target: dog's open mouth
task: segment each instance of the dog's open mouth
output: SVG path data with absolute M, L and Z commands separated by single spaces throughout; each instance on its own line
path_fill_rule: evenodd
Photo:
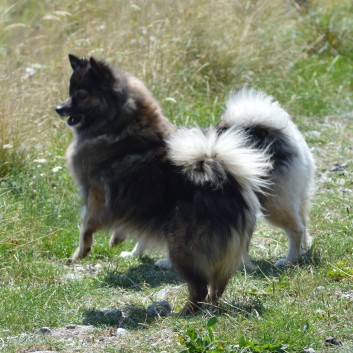
M 79 114 L 75 115 L 70 115 L 67 121 L 67 124 L 70 126 L 75 126 L 79 124 L 80 124 L 80 123 L 83 119 L 84 115 L 82 114 Z

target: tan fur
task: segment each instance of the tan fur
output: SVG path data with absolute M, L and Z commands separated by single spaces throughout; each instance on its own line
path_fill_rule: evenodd
M 128 75 L 127 80 L 131 93 L 130 104 L 134 105 L 138 113 L 136 115 L 135 125 L 130 128 L 130 133 L 136 134 L 152 135 L 156 135 L 160 138 L 167 138 L 175 129 L 174 125 L 162 114 L 162 111 L 160 106 L 151 93 L 141 81 L 132 75 Z

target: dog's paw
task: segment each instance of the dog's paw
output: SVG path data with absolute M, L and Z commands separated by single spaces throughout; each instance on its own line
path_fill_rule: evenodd
M 132 252 L 126 251 L 124 251 L 120 253 L 119 257 L 124 258 L 130 258 L 135 256 L 136 255 Z
M 70 260 L 72 264 L 73 263 L 77 261 L 77 260 L 82 259 L 86 257 L 87 257 L 91 250 L 90 248 L 84 249 L 78 247 L 75 251 L 73 255 L 72 255 Z
M 161 259 L 156 261 L 155 264 L 155 266 L 160 268 L 163 269 L 172 269 L 172 264 L 169 258 L 164 258 L 166 259 Z

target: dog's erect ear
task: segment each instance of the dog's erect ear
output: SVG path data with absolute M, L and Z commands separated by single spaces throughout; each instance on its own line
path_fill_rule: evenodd
M 98 61 L 92 57 L 90 57 L 89 60 L 90 65 L 90 69 L 92 73 L 95 77 L 101 84 L 103 86 L 110 86 L 113 84 L 114 80 L 114 76 L 110 67 L 106 64 L 104 62 Z
M 74 55 L 70 54 L 68 55 L 69 59 L 69 60 L 73 70 L 75 71 L 77 69 L 81 66 L 81 59 Z
M 100 70 L 100 66 L 98 62 L 92 57 L 90 57 L 89 60 L 91 68 L 94 72 L 98 73 Z

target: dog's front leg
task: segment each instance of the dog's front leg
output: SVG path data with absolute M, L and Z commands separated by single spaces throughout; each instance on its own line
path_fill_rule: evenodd
M 84 209 L 83 219 L 80 228 L 80 239 L 79 246 L 71 257 L 71 261 L 73 262 L 79 259 L 85 258 L 90 252 L 93 244 L 93 234 L 100 228 L 103 223 L 104 214 L 104 197 L 98 188 L 94 189 L 91 189 L 88 195 L 86 205 Z
M 93 234 L 96 229 L 88 224 L 90 223 L 88 222 L 84 222 L 81 224 L 80 231 L 80 242 L 78 247 L 72 256 L 71 260 L 74 262 L 79 259 L 81 259 L 87 256 L 90 252 L 92 247 L 93 241 Z

